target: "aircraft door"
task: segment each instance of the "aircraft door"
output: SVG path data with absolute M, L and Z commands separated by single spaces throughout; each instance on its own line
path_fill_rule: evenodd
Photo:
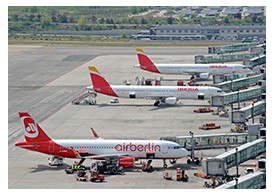
M 167 154 L 168 153 L 168 149 L 166 145 L 165 144 L 162 148 L 162 152 L 163 154 Z

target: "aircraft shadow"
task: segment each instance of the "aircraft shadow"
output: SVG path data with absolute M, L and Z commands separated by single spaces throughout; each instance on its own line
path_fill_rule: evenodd
M 62 166 L 57 166 L 41 165 L 37 165 L 37 167 L 29 168 L 31 171 L 32 169 L 31 173 L 33 173 L 45 171 L 53 171 L 62 170 L 66 170 L 64 169 L 70 166 L 70 165 L 64 163 Z

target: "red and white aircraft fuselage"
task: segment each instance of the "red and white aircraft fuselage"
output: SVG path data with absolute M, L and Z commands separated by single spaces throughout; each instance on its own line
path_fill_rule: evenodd
M 59 157 L 83 159 L 119 159 L 119 161 L 129 161 L 125 166 L 129 168 L 129 162 L 132 167 L 134 160 L 141 159 L 177 159 L 182 158 L 188 155 L 188 151 L 180 146 L 180 145 L 174 142 L 162 140 L 107 140 L 99 138 L 97 139 L 51 139 L 31 117 L 27 112 L 20 112 L 19 115 L 23 125 L 23 129 L 25 140 L 22 142 L 18 142 L 14 145 L 25 149 L 42 153 Z M 94 135 L 96 134 L 92 128 Z
M 141 48 L 136 48 L 139 64 L 134 66 L 134 67 L 138 67 L 143 70 L 145 70 L 151 72 L 162 74 L 181 75 L 186 74 L 191 75 L 195 75 L 203 79 L 208 79 L 210 75 L 214 75 L 233 74 L 231 73 L 238 74 L 251 74 L 252 70 L 241 64 L 217 64 L 219 63 L 211 64 L 155 64 L 144 52 Z
M 104 79 L 94 65 L 89 67 L 91 80 L 93 85 L 92 86 L 94 91 L 99 93 L 115 97 L 135 99 L 151 99 L 156 100 L 156 107 L 160 102 L 175 105 L 179 99 L 209 99 L 213 96 L 223 94 L 221 93 L 225 93 L 220 89 L 216 87 L 208 86 L 147 86 L 141 85 L 143 86 L 133 85 L 110 85 L 108 81 Z

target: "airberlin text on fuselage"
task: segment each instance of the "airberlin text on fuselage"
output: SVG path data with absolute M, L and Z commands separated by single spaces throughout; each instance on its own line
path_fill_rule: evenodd
M 119 151 L 129 151 L 136 152 L 134 151 L 144 152 L 151 151 L 156 152 L 156 151 L 160 152 L 161 150 L 161 149 L 160 145 L 156 144 L 156 145 L 153 143 L 149 143 L 144 145 L 140 144 L 132 144 L 131 142 L 127 144 L 123 143 L 124 144 L 117 144 L 115 147 L 116 150 Z

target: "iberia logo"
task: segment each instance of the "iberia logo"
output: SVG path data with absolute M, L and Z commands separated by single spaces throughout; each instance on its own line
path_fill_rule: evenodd
M 25 135 L 26 136 L 30 138 L 34 138 L 38 136 L 38 129 L 37 125 L 32 118 L 28 117 L 26 117 L 22 118 L 22 119 L 25 129 L 24 133 Z

